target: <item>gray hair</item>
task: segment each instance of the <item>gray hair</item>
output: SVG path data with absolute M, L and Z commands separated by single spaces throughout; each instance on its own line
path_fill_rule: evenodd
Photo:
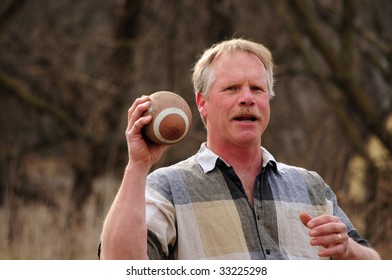
M 245 51 L 256 55 L 265 66 L 267 74 L 267 87 L 270 99 L 274 96 L 273 83 L 274 85 L 273 71 L 274 65 L 271 53 L 264 45 L 244 39 L 232 39 L 230 40 L 224 41 L 214 45 L 205 51 L 195 65 L 193 69 L 193 75 L 192 79 L 194 88 L 195 96 L 201 91 L 206 99 L 208 98 L 210 88 L 215 78 L 215 76 L 210 66 L 215 59 L 221 55 L 231 54 L 240 51 Z

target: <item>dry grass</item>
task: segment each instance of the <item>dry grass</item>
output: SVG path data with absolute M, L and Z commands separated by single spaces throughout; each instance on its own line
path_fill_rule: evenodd
M 59 204 L 59 208 L 55 209 L 39 203 L 28 203 L 17 197 L 13 197 L 11 202 L 6 203 L 4 207 L 0 208 L 0 259 L 48 260 L 57 259 L 55 260 L 76 259 L 97 259 L 97 243 L 102 227 L 102 223 L 115 194 L 118 184 L 112 181 L 112 184 L 108 185 L 107 181 L 101 180 L 95 184 L 94 190 L 94 194 L 88 201 L 84 208 L 84 212 L 81 214 L 84 222 L 80 225 L 72 224 L 67 217 L 69 212 L 67 194 L 60 194 L 57 200 L 64 202 Z

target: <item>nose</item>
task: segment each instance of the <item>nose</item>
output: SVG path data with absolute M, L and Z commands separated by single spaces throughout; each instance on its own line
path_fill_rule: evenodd
M 245 88 L 241 91 L 240 95 L 239 100 L 240 105 L 245 106 L 251 106 L 255 104 L 254 96 L 253 96 L 252 92 L 249 88 Z

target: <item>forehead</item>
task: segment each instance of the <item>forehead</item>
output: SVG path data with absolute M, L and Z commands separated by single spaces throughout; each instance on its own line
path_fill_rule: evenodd
M 215 74 L 215 78 L 223 78 L 227 79 L 234 78 L 245 77 L 243 76 L 251 77 L 254 79 L 266 80 L 266 70 L 264 65 L 260 59 L 255 55 L 251 53 L 243 51 L 240 51 L 232 53 L 222 54 L 215 58 L 211 65 L 211 68 Z

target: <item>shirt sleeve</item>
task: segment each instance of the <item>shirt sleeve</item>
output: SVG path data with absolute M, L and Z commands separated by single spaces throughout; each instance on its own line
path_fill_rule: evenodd
M 146 219 L 148 234 L 148 254 L 151 259 L 166 259 L 170 258 L 171 253 L 176 241 L 177 236 L 176 233 L 176 212 L 171 197 L 170 183 L 167 177 L 163 174 L 157 174 L 153 173 L 148 176 L 146 191 Z
M 348 232 L 349 237 L 359 244 L 364 246 L 367 247 L 371 248 L 371 246 L 369 242 L 365 239 L 355 230 L 352 230 Z

